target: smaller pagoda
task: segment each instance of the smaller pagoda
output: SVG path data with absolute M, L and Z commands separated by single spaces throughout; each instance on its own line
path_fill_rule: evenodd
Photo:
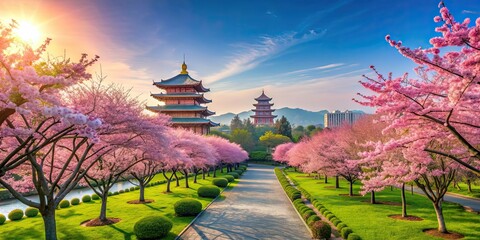
M 252 105 L 256 108 L 251 110 L 255 113 L 251 117 L 255 126 L 264 125 L 272 125 L 274 124 L 274 120 L 277 116 L 271 114 L 276 110 L 271 108 L 274 104 L 269 102 L 273 99 L 265 95 L 264 91 L 262 89 L 262 94 L 258 97 L 254 99 L 258 102 L 257 103 Z

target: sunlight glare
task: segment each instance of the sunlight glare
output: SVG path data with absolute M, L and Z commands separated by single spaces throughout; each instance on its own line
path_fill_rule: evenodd
M 23 21 L 18 23 L 18 27 L 15 31 L 15 35 L 16 35 L 23 41 L 29 44 L 34 45 L 39 44 L 40 38 L 40 32 L 38 28 L 29 22 Z

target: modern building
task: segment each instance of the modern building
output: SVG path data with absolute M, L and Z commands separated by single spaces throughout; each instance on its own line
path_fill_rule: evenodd
M 250 117 L 253 118 L 253 123 L 255 126 L 262 125 L 272 125 L 274 124 L 274 120 L 277 116 L 271 114 L 276 110 L 271 108 L 274 104 L 269 102 L 273 99 L 265 95 L 264 91 L 262 89 L 262 94 L 258 97 L 254 99 L 258 102 L 257 103 L 252 105 L 256 108 L 251 110 L 255 113 Z
M 338 110 L 337 110 L 329 113 L 325 113 L 324 118 L 324 124 L 325 128 L 332 128 L 340 126 L 344 124 L 352 124 L 361 117 L 365 113 L 348 111 L 342 112 Z
M 164 105 L 151 106 L 147 106 L 148 110 L 155 112 L 166 114 L 172 117 L 172 126 L 184 128 L 199 134 L 208 134 L 211 126 L 218 126 L 219 124 L 213 122 L 206 118 L 207 117 L 216 114 L 206 108 L 205 104 L 212 102 L 204 97 L 204 93 L 211 91 L 202 85 L 202 81 L 196 80 L 189 76 L 185 62 L 182 65 L 182 71 L 176 76 L 169 79 L 152 83 L 165 92 L 161 93 L 151 94 L 152 97 L 164 103 Z

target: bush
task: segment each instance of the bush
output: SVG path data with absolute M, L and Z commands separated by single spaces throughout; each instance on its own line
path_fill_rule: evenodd
M 72 204 L 70 205 L 79 205 L 80 203 L 80 199 L 76 198 L 72 198 L 74 199 L 71 199 L 70 203 Z
M 119 193 L 120 192 L 117 191 L 113 192 L 113 195 L 118 195 Z
M 82 198 L 82 202 L 84 203 L 91 202 L 92 199 L 93 198 L 89 196 L 91 195 L 84 195 Z M 98 195 L 97 196 L 98 198 Z
M 302 215 L 308 211 L 312 210 L 308 207 L 304 205 L 300 207 L 299 207 L 298 211 L 299 209 L 299 211 Z
M 113 194 L 113 192 L 108 192 L 108 196 L 112 196 Z
M 0 214 L 0 225 L 3 225 L 6 220 L 6 217 L 2 214 Z
M 130 191 L 134 191 L 135 189 L 135 187 L 130 187 Z
M 238 179 L 240 176 L 238 173 L 234 172 L 230 172 L 226 174 L 229 175 L 230 175 L 234 177 L 234 179 Z
M 235 178 L 231 175 L 225 175 L 222 177 L 228 180 L 228 182 L 234 182 L 235 180 Z
M 240 169 L 232 171 L 235 172 L 239 174 L 240 175 L 244 174 L 243 173 L 243 170 L 238 170 Z
M 101 198 L 96 194 L 92 194 L 91 197 L 92 200 L 98 200 Z M 83 199 L 82 202 L 84 202 Z
M 172 229 L 173 225 L 171 221 L 165 217 L 161 216 L 149 216 L 141 219 L 135 223 L 134 228 L 134 232 L 138 239 L 159 239 L 165 237 L 169 232 Z
M 329 215 L 328 213 L 325 217 L 329 220 L 330 220 L 335 217 L 335 215 L 331 213 Z
M 124 193 L 126 191 L 122 190 L 119 190 L 119 194 Z
M 202 208 L 202 204 L 198 200 L 192 199 L 183 199 L 178 201 L 174 204 L 174 208 L 175 212 L 178 216 L 195 216 L 201 212 Z
M 38 215 L 39 211 L 37 208 L 32 207 L 28 207 L 25 211 L 25 216 L 28 217 L 36 217 Z
M 268 156 L 268 155 L 269 154 L 264 151 L 252 151 L 250 154 L 250 159 L 255 160 L 267 160 Z
M 217 197 L 220 193 L 220 189 L 218 187 L 214 186 L 202 186 L 198 188 L 197 192 L 200 197 L 213 198 Z
M 341 234 L 342 238 L 347 239 L 348 239 L 348 235 L 352 233 L 353 232 L 351 228 L 347 227 L 343 228 L 342 227 Z
M 10 221 L 15 221 L 19 220 L 23 218 L 24 214 L 23 210 L 19 209 L 15 209 L 11 211 L 8 215 L 8 219 L 12 220 Z
M 316 215 L 315 212 L 310 210 L 311 211 L 306 211 L 305 214 L 304 212 L 302 216 L 304 220 L 306 220 L 310 217 Z
M 123 191 L 127 192 L 130 192 L 130 190 L 128 188 Z
M 322 219 L 320 217 L 316 215 L 314 215 L 310 216 L 307 220 L 307 225 L 309 225 L 309 226 L 313 223 Z
M 60 208 L 66 208 L 70 207 L 70 203 L 69 201 L 64 199 L 64 200 L 61 201 L 59 205 Z
M 339 232 L 341 232 L 342 229 L 348 226 L 344 223 L 341 222 L 336 226 Z
M 225 178 L 216 178 L 212 180 L 212 184 L 218 187 L 222 187 L 223 188 L 227 186 L 228 184 L 228 180 Z
M 351 233 L 350 235 L 349 233 L 347 240 L 362 240 L 360 236 L 359 235 L 355 233 Z
M 321 221 L 317 221 L 313 223 L 312 222 L 311 227 L 312 233 L 314 238 L 317 239 L 329 239 L 331 235 L 331 228 L 329 224 L 325 222 Z
M 330 220 L 332 223 L 333 224 L 336 226 L 342 221 L 335 217 Z
M 134 188 L 135 190 L 139 190 L 141 188 L 139 186 L 135 186 Z

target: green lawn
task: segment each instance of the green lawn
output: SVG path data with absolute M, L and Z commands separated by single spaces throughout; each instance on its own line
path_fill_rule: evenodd
M 463 195 L 471 197 L 480 198 L 480 185 L 476 185 L 473 183 L 471 184 L 472 192 L 468 192 L 468 188 L 466 183 L 459 183 L 458 185 L 460 186 L 461 190 L 456 189 L 458 188 L 453 187 L 453 184 L 451 184 L 448 191 L 454 193 Z
M 378 239 L 437 239 L 423 233 L 422 229 L 438 227 L 435 212 L 432 205 L 429 200 L 422 196 L 407 194 L 407 208 L 408 214 L 418 216 L 424 219 L 423 221 L 408 221 L 396 220 L 388 217 L 388 215 L 397 214 L 401 214 L 401 206 L 396 206 L 381 204 L 377 204 L 373 205 L 369 203 L 370 195 L 359 197 L 340 196 L 339 194 L 348 194 L 348 183 L 344 179 L 340 183 L 340 189 L 334 189 L 334 178 L 330 178 L 328 184 L 323 183 L 323 179 L 319 180 L 301 173 L 296 172 L 288 171 L 288 176 L 297 181 L 299 185 L 309 192 L 313 198 L 318 199 L 322 204 L 342 221 L 352 228 L 353 231 L 361 236 L 363 240 Z M 466 236 L 464 239 L 480 239 L 480 215 L 472 213 L 465 212 L 461 206 L 454 204 L 444 203 L 444 213 L 448 230 L 458 232 Z M 375 194 L 377 201 L 401 202 L 399 189 L 388 189 Z M 354 192 L 358 193 L 360 186 L 357 182 L 354 187 Z
M 191 221 L 195 217 L 177 217 L 174 212 L 173 205 L 175 202 L 183 198 L 195 198 L 202 202 L 204 208 L 213 199 L 199 198 L 196 191 L 201 185 L 211 184 L 212 177 L 208 177 L 203 181 L 199 175 L 198 184 L 193 184 L 193 178 L 189 178 L 190 185 L 189 189 L 183 187 L 185 183 L 184 179 L 180 181 L 181 187 L 175 187 L 175 182 L 172 183 L 172 193 L 168 194 L 164 193 L 167 185 L 163 184 L 147 188 L 146 187 L 145 194 L 146 199 L 152 199 L 156 201 L 148 204 L 128 204 L 127 201 L 138 199 L 139 191 L 129 192 L 114 196 L 108 197 L 108 207 L 107 217 L 120 218 L 120 222 L 113 225 L 97 227 L 84 227 L 80 226 L 81 222 L 98 217 L 101 205 L 99 200 L 92 203 L 82 203 L 77 206 L 72 206 L 69 208 L 57 210 L 57 235 L 59 239 L 137 239 L 133 233 L 133 225 L 140 219 L 146 216 L 153 215 L 162 215 L 167 217 L 173 221 L 173 227 L 166 239 L 174 239 Z M 24 218 L 20 221 L 14 222 L 7 221 L 4 225 L 0 225 L 0 239 L 10 240 L 29 239 L 44 239 L 43 221 L 40 215 L 34 218 Z M 216 176 L 220 178 L 223 174 L 218 171 Z M 228 187 L 233 187 L 237 183 L 231 183 Z

